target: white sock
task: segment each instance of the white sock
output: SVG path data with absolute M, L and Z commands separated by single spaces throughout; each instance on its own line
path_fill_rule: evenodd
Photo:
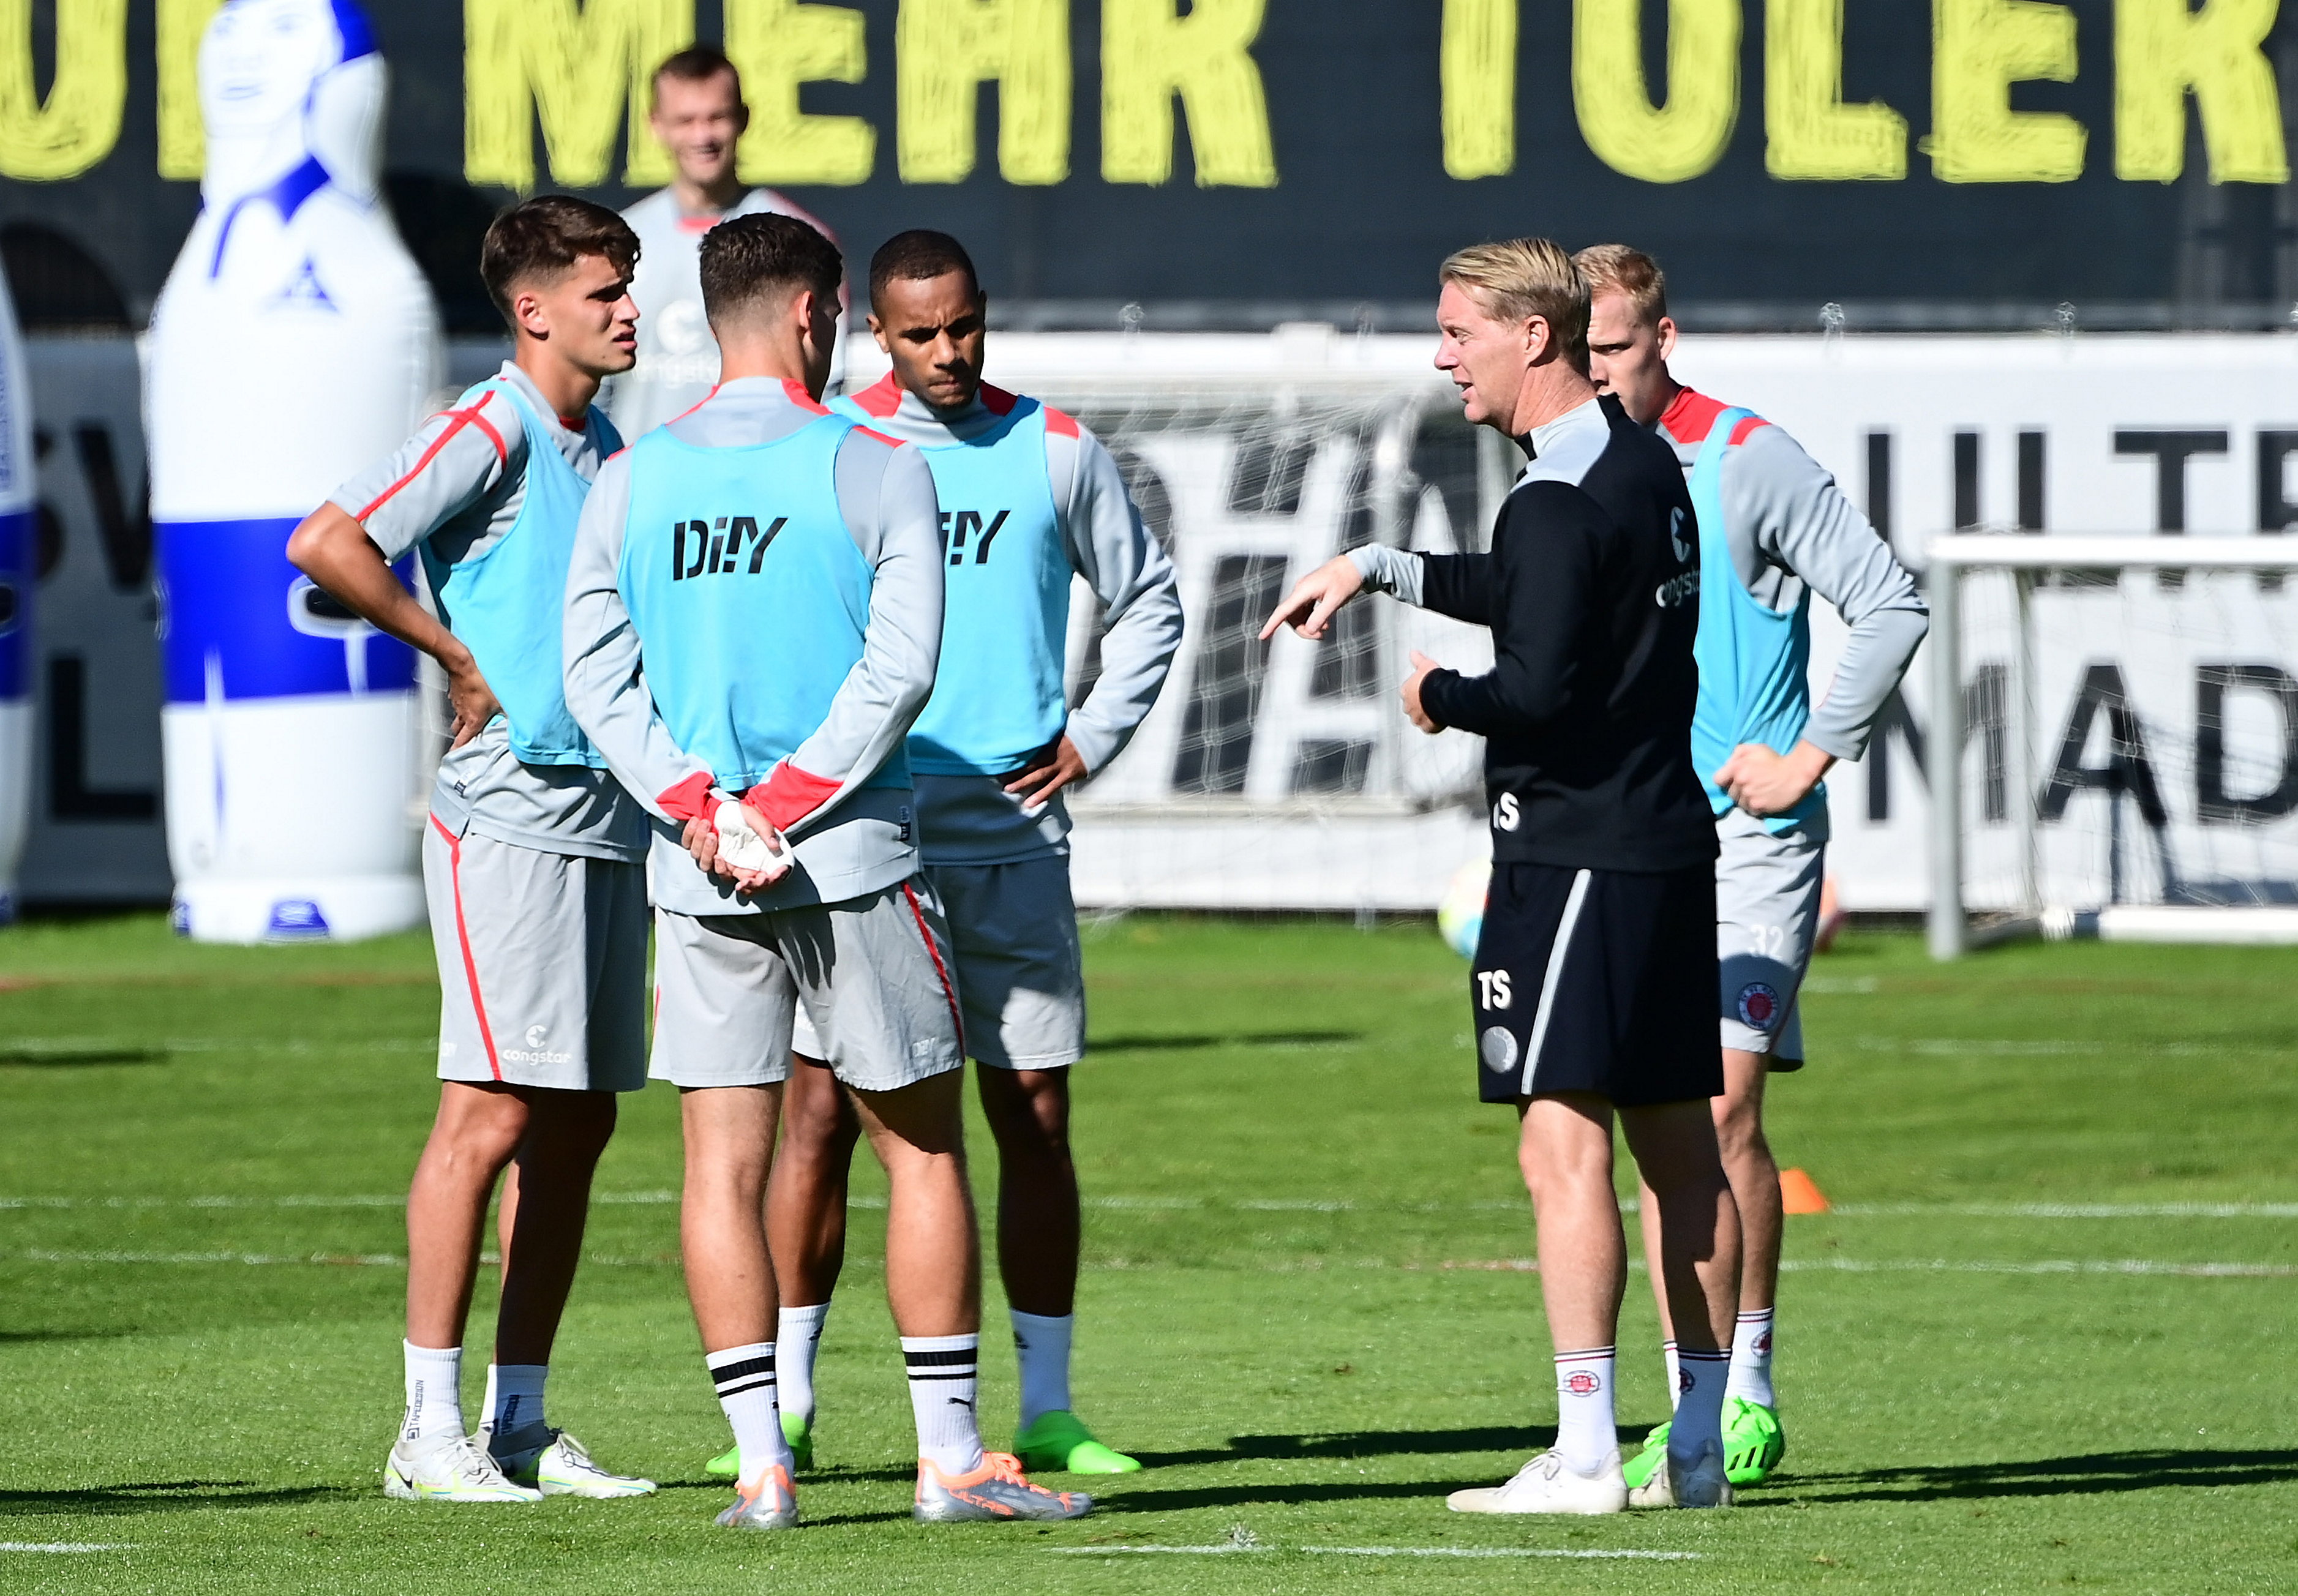
M 459 1402 L 460 1348 L 426 1349 L 403 1341 L 406 1393 L 406 1408 L 401 1435 L 407 1441 L 464 1435 L 465 1429 Z
M 826 1301 L 817 1305 L 780 1309 L 777 1341 L 779 1350 L 781 1410 L 810 1422 L 816 1408 L 813 1369 L 831 1303 Z
M 1726 1396 L 1741 1398 L 1768 1408 L 1776 1407 L 1772 1374 L 1775 1309 L 1740 1312 L 1736 1319 Z
M 1678 1349 L 1680 1393 L 1667 1442 L 1668 1454 L 1681 1464 L 1694 1462 L 1706 1443 L 1722 1446 L 1722 1413 L 1732 1355 L 1724 1350 Z
M 931 1337 L 901 1337 L 921 1456 L 932 1461 L 945 1475 L 966 1475 L 980 1468 L 985 1458 L 977 1422 L 979 1335 Z
M 1070 1385 L 1070 1353 L 1075 1319 L 1074 1314 L 1057 1317 L 1037 1316 L 1009 1309 L 1020 1368 L 1020 1421 L 1025 1428 L 1046 1412 L 1072 1410 Z
M 1671 1339 L 1664 1342 L 1663 1348 L 1666 1376 L 1666 1389 L 1670 1399 L 1672 1413 L 1680 1397 L 1680 1370 L 1677 1342 Z
M 747 1483 L 777 1464 L 788 1471 L 793 1466 L 792 1455 L 781 1427 L 777 1402 L 776 1344 L 751 1344 L 706 1354 L 706 1360 L 723 1410 L 733 1431 L 740 1453 L 739 1477 Z
M 1614 1391 L 1616 1348 L 1610 1346 L 1556 1354 L 1555 1368 L 1558 1411 L 1557 1446 L 1568 1468 L 1583 1476 L 1594 1476 L 1617 1450 Z
M 544 1390 L 548 1371 L 548 1365 L 490 1365 L 480 1434 L 511 1433 L 544 1422 Z

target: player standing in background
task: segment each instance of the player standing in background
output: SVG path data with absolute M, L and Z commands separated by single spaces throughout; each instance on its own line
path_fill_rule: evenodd
M 1455 1511 L 1606 1514 L 1629 1507 L 1727 1507 L 1720 1419 L 1739 1271 L 1739 1224 L 1707 1102 L 1723 1085 L 1707 1013 L 1714 977 L 1715 834 L 1690 757 L 1699 574 L 1691 503 L 1674 460 L 1611 399 L 1598 397 L 1588 376 L 1588 288 L 1566 254 L 1545 239 L 1471 247 L 1443 265 L 1437 364 L 1459 387 L 1467 420 L 1506 433 L 1528 458 L 1493 529 L 1489 555 L 1429 556 L 1373 544 L 1333 559 L 1298 583 L 1262 630 L 1321 637 L 1337 609 L 1368 586 L 1492 630 L 1496 666 L 1488 675 L 1466 679 L 1417 654 L 1401 691 L 1408 715 L 1426 732 L 1453 726 L 1484 736 L 1495 863 L 1471 987 L 1484 1099 L 1517 1104 L 1522 1128 L 1519 1159 L 1535 1209 L 1542 1295 L 1556 1350 L 1558 1442 L 1498 1488 L 1453 1493 Z M 1632 1494 L 1622 1475 L 1614 1417 L 1615 1333 L 1625 1278 L 1625 1241 L 1612 1182 L 1614 1110 L 1645 1179 L 1659 1195 L 1660 1256 L 1686 1383 L 1663 1470 Z
M 652 1073 L 680 1087 L 687 1171 L 681 1223 L 689 1289 L 709 1369 L 740 1450 L 738 1497 L 718 1521 L 730 1527 L 779 1529 L 798 1522 L 789 1451 L 775 1410 L 775 1283 L 764 1227 L 764 1193 L 798 1005 L 805 1005 L 830 1065 L 856 1093 L 873 1149 L 890 1177 L 887 1286 L 908 1373 L 920 1452 L 914 1512 L 919 1520 L 1068 1518 L 1089 1510 L 1089 1500 L 1029 1485 L 1012 1456 L 984 1453 L 976 1422 L 980 1256 L 962 1144 L 962 1048 L 947 935 L 931 883 L 920 874 L 905 737 L 931 691 L 942 627 L 943 582 L 932 476 L 918 453 L 822 408 L 843 269 L 834 244 L 794 218 L 753 215 L 724 224 L 704 242 L 699 280 L 726 369 L 712 399 L 608 462 L 583 517 L 566 596 L 566 689 L 575 716 L 653 815 L 658 996 Z M 774 858 L 753 866 L 720 853 L 763 840 Z
M 720 50 L 697 45 L 668 57 L 655 72 L 650 127 L 673 156 L 678 172 L 671 185 L 631 206 L 623 215 L 642 242 L 643 255 L 631 291 L 641 312 L 637 366 L 608 385 L 602 401 L 624 436 L 634 439 L 707 398 L 719 376 L 719 351 L 707 320 L 698 277 L 698 246 L 710 229 L 733 216 L 782 213 L 804 220 L 836 243 L 829 229 L 792 201 L 772 189 L 744 185 L 738 173 L 738 145 L 750 120 L 738 70 Z M 827 392 L 838 393 L 843 382 L 843 295 L 839 340 L 833 348 Z
M 1575 260 L 1591 286 L 1591 374 L 1641 426 L 1655 426 L 1681 460 L 1697 511 L 1700 534 L 1699 694 L 1691 741 L 1718 835 L 1716 928 L 1724 1093 L 1713 1102 L 1717 1137 L 1743 1220 L 1743 1263 L 1727 1393 L 1725 1462 L 1733 1484 L 1760 1483 L 1785 1452 L 1771 1376 L 1782 1220 L 1778 1170 L 1761 1123 L 1766 1072 L 1801 1070 L 1806 1057 L 1797 996 L 1820 931 L 1828 815 L 1822 777 L 1837 759 L 1857 759 L 1928 629 L 1927 607 L 1885 542 L 1822 469 L 1781 428 L 1681 385 L 1667 368 L 1677 331 L 1666 312 L 1665 277 L 1650 257 L 1622 244 L 1583 249 Z M 1810 703 L 1808 608 L 1814 591 L 1836 607 L 1851 632 L 1828 695 L 1815 711 Z M 1647 1477 L 1670 1426 L 1662 1424 L 1626 1470 L 1632 1487 Z M 1654 1208 L 1647 1191 L 1642 1209 L 1648 1255 L 1656 1259 Z M 1669 1325 L 1667 1296 L 1654 1268 L 1662 1326 Z M 1674 1391 L 1678 1348 L 1672 1337 L 1666 1348 Z
M 645 1086 L 646 823 L 566 711 L 558 672 L 562 599 L 576 522 L 592 478 L 622 441 L 592 401 L 603 376 L 632 365 L 637 313 L 628 292 L 639 242 L 615 213 L 577 198 L 526 200 L 494 220 L 483 245 L 482 277 L 512 327 L 515 358 L 297 527 L 287 553 L 317 583 L 373 624 L 433 656 L 446 673 L 454 717 L 452 746 L 439 768 L 424 840 L 424 869 L 442 992 L 440 1109 L 409 1193 L 406 1418 L 384 1471 L 389 1495 L 447 1501 L 527 1501 L 549 1493 L 604 1497 L 649 1493 L 652 1482 L 609 1475 L 543 1416 L 546 1366 L 579 1257 L 593 1169 L 616 1122 L 616 1095 Z M 500 1214 L 502 1289 L 481 1437 L 467 1437 L 459 1402 L 461 1348 L 491 1193 L 515 1160 Z M 396 579 L 389 562 L 416 548 L 440 614 L 434 620 Z
M 1070 1071 L 1085 1054 L 1085 999 L 1062 790 L 1107 765 L 1153 706 L 1181 638 L 1181 608 L 1172 565 L 1145 526 L 1110 452 L 1066 414 L 982 383 L 987 304 L 971 259 L 955 237 L 922 229 L 898 235 L 878 251 L 870 270 L 871 329 L 895 363 L 887 378 L 838 408 L 920 450 L 933 471 L 939 501 L 947 592 L 941 662 L 933 696 L 908 739 L 924 863 L 949 916 L 959 993 L 982 1107 L 999 1146 L 999 1258 L 1020 1363 L 1021 1410 L 1013 1451 L 1029 1468 L 1112 1475 L 1140 1467 L 1096 1440 L 1074 1412 L 1069 1380 L 1081 1229 L 1077 1178 L 1069 1143 Z M 847 1181 L 860 1123 L 801 1016 L 768 1215 L 786 1304 L 780 1314 L 784 1424 L 804 1463 L 812 1458 L 813 1362 L 843 1259 Z M 1071 578 L 1083 576 L 1109 613 L 1097 682 L 1073 715 L 1065 707 L 1064 660 Z

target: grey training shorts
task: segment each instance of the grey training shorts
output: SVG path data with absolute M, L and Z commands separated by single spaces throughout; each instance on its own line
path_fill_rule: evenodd
M 982 1064 L 1006 1070 L 1049 1070 L 1072 1066 L 1085 1054 L 1086 1011 L 1080 947 L 1067 856 L 1046 856 L 1004 864 L 929 865 L 925 872 L 938 893 L 947 919 L 967 1051 Z M 795 1030 L 794 1049 L 807 1057 L 818 1057 L 819 1041 L 801 1012 Z
M 568 1090 L 637 1091 L 646 1083 L 646 972 L 648 914 L 644 865 L 535 849 L 467 831 L 459 837 L 434 815 L 426 825 L 422 864 L 442 997 L 438 1075 L 443 1079 Z
M 842 902 L 740 915 L 690 916 L 659 910 L 657 916 L 657 1007 L 650 1075 L 686 1088 L 771 1085 L 787 1079 L 796 1016 L 805 1013 L 822 1057 L 846 1086 L 864 1092 L 893 1090 L 962 1067 L 963 1058 L 948 931 L 933 886 L 921 875 Z
M 1824 844 L 1801 824 L 1775 834 L 1736 806 L 1718 818 L 1717 919 L 1721 1046 L 1770 1056 L 1770 1070 L 1781 1072 L 1801 1068 L 1806 1054 L 1797 997 L 1814 947 L 1823 879 Z

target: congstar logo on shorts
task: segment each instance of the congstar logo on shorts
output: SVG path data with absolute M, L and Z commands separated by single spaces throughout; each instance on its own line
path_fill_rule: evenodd
M 503 1049 L 499 1056 L 502 1062 L 532 1065 L 554 1065 L 572 1063 L 574 1055 L 570 1052 L 550 1050 L 547 1046 L 549 1033 L 547 1026 L 534 1025 L 527 1029 L 523 1038 L 526 1045 L 524 1048 Z

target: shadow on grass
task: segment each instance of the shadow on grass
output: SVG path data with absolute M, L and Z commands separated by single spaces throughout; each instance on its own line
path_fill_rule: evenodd
M 1905 1502 L 1975 1498 L 2076 1495 L 2178 1488 L 2207 1488 L 2298 1481 L 2298 1451 L 2165 1450 L 2089 1454 L 2054 1459 L 1962 1465 L 1938 1465 L 1789 1476 L 1775 1483 L 1783 1495 L 1742 1499 L 1744 1505 L 1783 1505 L 1787 1494 L 1802 1494 L 1817 1501 Z
M 1228 1046 L 1272 1046 L 1337 1045 L 1363 1041 L 1366 1032 L 1329 1029 L 1251 1032 L 1120 1035 L 1090 1039 L 1088 1048 L 1092 1052 L 1196 1050 Z
M 1244 1435 L 1232 1437 L 1227 1448 L 1137 1454 L 1145 1468 L 1153 1468 L 1257 1460 L 1343 1459 L 1495 1451 L 1529 1455 L 1552 1445 L 1555 1431 L 1548 1427 L 1489 1426 L 1451 1430 L 1349 1432 L 1300 1435 Z
M 364 1490 L 355 1493 L 339 1486 L 261 1487 L 246 1481 L 214 1480 L 182 1480 L 126 1484 L 64 1490 L 0 1490 L 0 1514 L 45 1515 L 113 1515 L 287 1505 L 371 1494 Z
M 168 1063 L 170 1055 L 163 1049 L 128 1046 L 113 1047 L 60 1048 L 15 1046 L 0 1048 L 0 1067 L 49 1069 L 98 1065 L 161 1064 Z

